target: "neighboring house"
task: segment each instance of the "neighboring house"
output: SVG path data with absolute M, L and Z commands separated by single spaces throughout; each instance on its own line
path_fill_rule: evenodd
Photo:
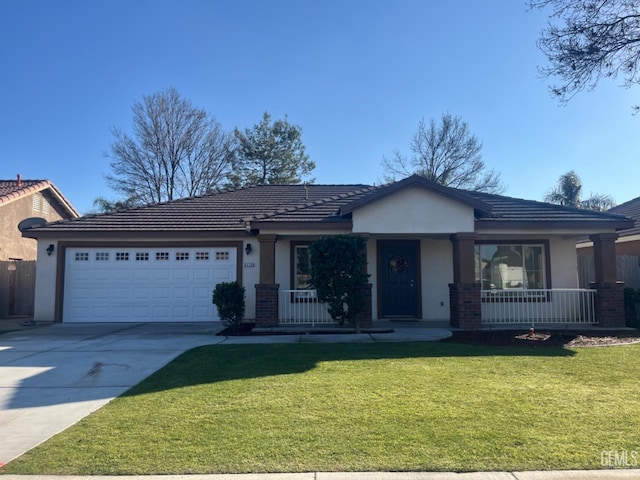
M 79 214 L 50 180 L 24 180 L 18 175 L 17 179 L 11 180 L 0 180 L 0 261 L 7 260 L 36 260 L 37 243 L 29 238 L 23 238 L 18 228 L 19 223 L 27 218 L 39 217 L 49 222 L 80 217 Z
M 617 263 L 618 279 L 623 281 L 626 287 L 640 289 L 640 196 L 610 209 L 607 213 L 623 215 L 633 220 L 633 226 L 618 231 L 615 241 L 615 249 L 617 257 Z M 579 280 L 582 285 L 586 285 L 594 279 L 594 254 L 593 243 L 589 238 L 579 239 L 577 244 L 579 273 Z
M 618 237 L 616 240 L 616 255 L 640 256 L 640 196 L 629 201 L 608 210 L 607 213 L 622 215 L 632 219 L 634 223 L 630 228 L 626 228 L 618 231 Z M 593 242 L 585 240 L 579 242 L 577 246 L 579 255 L 593 255 Z
M 30 238 L 23 237 L 19 229 L 19 225 L 38 223 L 42 224 L 65 219 L 76 218 L 80 215 L 49 180 L 23 180 L 19 174 L 15 180 L 0 180 L 0 318 L 11 316 L 31 316 L 34 311 L 35 265 L 37 250 L 37 242 Z
M 457 328 L 476 329 L 493 323 L 598 323 L 603 326 L 624 326 L 622 291 L 616 284 L 616 274 L 607 263 L 615 255 L 613 238 L 618 230 L 632 227 L 627 217 L 444 187 L 416 175 L 384 186 L 350 185 L 264 185 L 57 222 L 25 231 L 24 236 L 38 239 L 36 319 L 63 322 L 120 322 L 211 321 L 217 317 L 210 296 L 216 282 L 238 280 L 247 291 L 246 317 L 262 325 L 327 319 L 311 318 L 298 307 L 317 307 L 309 283 L 308 245 L 320 236 L 344 233 L 362 235 L 367 241 L 366 252 L 370 277 L 367 306 L 360 318 L 366 326 L 372 319 L 413 320 L 448 323 Z M 593 235 L 598 256 L 596 293 L 577 289 L 576 239 Z M 45 252 L 53 244 L 54 255 Z

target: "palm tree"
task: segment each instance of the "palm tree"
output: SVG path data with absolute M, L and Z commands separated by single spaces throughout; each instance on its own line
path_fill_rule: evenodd
M 544 200 L 550 203 L 568 206 L 580 207 L 580 198 L 582 187 L 582 185 L 579 177 L 574 170 L 572 170 L 560 176 L 556 188 L 552 190 L 549 194 L 545 196 Z
M 597 211 L 603 211 L 613 207 L 615 203 L 612 197 L 602 194 L 593 194 L 585 200 L 581 200 L 582 183 L 579 177 L 573 169 L 559 177 L 557 185 L 551 192 L 544 197 L 544 201 L 555 204 L 587 209 Z

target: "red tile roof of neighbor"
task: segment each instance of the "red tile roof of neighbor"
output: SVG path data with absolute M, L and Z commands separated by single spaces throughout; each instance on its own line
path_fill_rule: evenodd
M 104 214 L 90 215 L 76 219 L 55 222 L 42 227 L 36 227 L 27 232 L 28 236 L 38 237 L 42 234 L 105 232 L 245 232 L 250 228 L 271 223 L 298 225 L 346 224 L 350 222 L 350 205 L 359 207 L 384 196 L 389 192 L 398 190 L 398 183 L 401 187 L 414 186 L 427 188 L 474 207 L 479 225 L 487 228 L 503 226 L 507 223 L 511 226 L 557 228 L 593 227 L 622 228 L 629 226 L 631 221 L 622 216 L 594 212 L 496 195 L 486 194 L 442 187 L 420 177 L 413 176 L 398 182 L 382 186 L 352 185 L 264 185 L 220 192 Z
M 69 213 L 73 217 L 80 217 L 79 213 L 50 180 L 35 180 L 21 179 L 18 175 L 18 179 L 8 180 L 0 180 L 0 207 L 4 205 L 34 193 L 49 189 L 53 195 L 58 201 Z

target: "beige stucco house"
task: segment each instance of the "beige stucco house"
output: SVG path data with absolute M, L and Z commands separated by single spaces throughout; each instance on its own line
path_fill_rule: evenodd
M 13 180 L 0 180 L 0 261 L 13 259 L 18 260 L 36 260 L 37 248 L 37 243 L 32 239 L 22 236 L 18 226 L 23 220 L 36 217 L 41 218 L 48 222 L 52 222 L 79 217 L 79 213 L 75 209 L 50 180 L 23 180 L 19 175 Z
M 627 217 L 439 186 L 417 175 L 386 185 L 263 185 L 58 222 L 24 231 L 25 237 L 38 239 L 36 319 L 63 322 L 177 322 L 211 321 L 217 317 L 210 296 L 216 282 L 237 280 L 247 289 L 247 317 L 260 325 L 328 322 L 327 314 L 315 300 L 309 277 L 309 244 L 320 236 L 346 233 L 365 237 L 369 278 L 367 307 L 360 317 L 365 325 L 376 319 L 409 320 L 472 329 L 498 324 L 562 324 L 597 323 L 603 326 L 624 326 L 622 291 L 610 266 L 616 232 L 633 224 Z M 577 289 L 576 239 L 589 235 L 595 241 L 597 279 L 592 289 Z M 54 244 L 54 255 L 48 255 L 45 249 Z

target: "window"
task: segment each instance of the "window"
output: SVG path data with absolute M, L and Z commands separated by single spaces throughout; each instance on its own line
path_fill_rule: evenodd
M 189 252 L 176 252 L 176 256 L 175 257 L 176 261 L 184 261 L 189 260 Z
M 156 261 L 168 261 L 169 259 L 169 253 L 167 252 L 156 252 Z
M 88 261 L 89 259 L 89 253 L 87 252 L 76 252 L 75 255 L 75 261 Z
M 148 261 L 149 259 L 149 253 L 147 252 L 136 252 L 136 261 Z
M 298 290 L 305 290 L 312 289 L 311 280 L 311 269 L 309 245 L 295 245 L 293 254 L 294 268 L 293 289 Z
M 205 260 L 209 260 L 209 252 L 196 252 L 196 254 L 195 259 L 198 260 L 202 261 Z
M 229 259 L 229 253 L 228 251 L 224 251 L 222 252 L 216 252 L 215 256 L 215 260 L 220 261 L 230 260 Z
M 475 264 L 476 281 L 481 282 L 483 290 L 509 290 L 542 289 L 546 288 L 545 271 L 545 250 L 544 245 L 536 244 L 476 244 L 475 249 Z
M 109 259 L 109 253 L 107 252 L 96 252 L 95 256 L 95 260 L 98 261 L 108 261 Z
M 129 253 L 127 252 L 118 252 L 117 251 L 115 260 L 118 261 L 128 261 L 129 259 Z

